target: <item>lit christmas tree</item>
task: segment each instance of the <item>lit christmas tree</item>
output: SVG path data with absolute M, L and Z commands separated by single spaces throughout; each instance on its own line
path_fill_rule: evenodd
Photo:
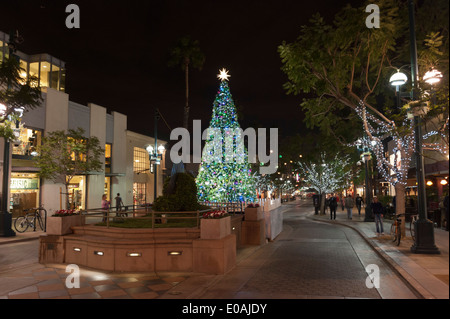
M 202 161 L 200 166 L 199 173 L 196 179 L 199 201 L 232 202 L 251 202 L 255 200 L 255 182 L 248 159 L 248 156 L 241 137 L 241 132 L 237 117 L 236 109 L 233 101 L 227 81 L 230 76 L 226 70 L 222 69 L 218 77 L 221 81 L 221 83 L 213 105 L 213 112 L 204 149 L 202 153 Z

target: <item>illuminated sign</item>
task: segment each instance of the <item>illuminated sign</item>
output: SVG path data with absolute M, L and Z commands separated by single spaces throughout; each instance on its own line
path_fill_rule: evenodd
M 38 189 L 38 179 L 11 178 L 11 181 L 10 188 L 13 189 Z

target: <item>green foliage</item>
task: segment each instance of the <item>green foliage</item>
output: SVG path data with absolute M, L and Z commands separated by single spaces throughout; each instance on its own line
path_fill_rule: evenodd
M 32 76 L 27 80 L 22 79 L 20 74 L 26 70 L 21 68 L 19 60 L 13 56 L 8 57 L 10 58 L 5 58 L 0 65 L 0 103 L 6 106 L 6 111 L 3 117 L 3 120 L 8 115 L 13 113 L 16 108 L 32 109 L 39 106 L 42 100 L 41 91 L 39 87 L 37 87 L 37 78 Z
M 0 104 L 2 108 L 0 116 L 0 136 L 12 140 L 14 139 L 12 127 L 20 118 L 16 113 L 16 109 L 21 109 L 24 111 L 40 106 L 42 99 L 40 87 L 37 87 L 37 78 L 32 76 L 26 81 L 19 75 L 26 70 L 20 67 L 19 59 L 12 57 L 7 58 L 5 57 L 0 65 Z
M 103 163 L 100 156 L 104 156 L 104 150 L 100 147 L 100 143 L 97 137 L 84 137 L 84 129 L 78 128 L 77 130 L 61 131 L 48 132 L 46 136 L 43 138 L 42 145 L 38 147 L 39 156 L 35 158 L 36 164 L 40 170 L 39 174 L 41 178 L 48 179 L 65 184 L 67 194 L 67 188 L 72 178 L 76 175 L 83 175 L 92 172 L 98 172 L 103 170 Z
M 345 6 L 335 17 L 333 24 L 327 24 L 319 14 L 313 15 L 309 25 L 302 26 L 300 35 L 295 42 L 289 44 L 285 42 L 278 48 L 283 65 L 282 69 L 288 77 L 288 81 L 284 86 L 288 94 L 308 94 L 301 104 L 306 116 L 305 120 L 309 128 L 318 127 L 326 135 L 331 135 L 338 141 L 343 143 L 347 142 L 361 131 L 360 121 L 352 110 L 356 107 L 360 99 L 368 103 L 374 102 L 373 94 L 377 92 L 378 86 L 384 75 L 383 71 L 388 62 L 386 58 L 387 54 L 393 52 L 398 30 L 398 10 L 394 1 L 387 0 L 378 2 L 381 11 L 380 20 L 381 29 L 368 29 L 364 23 L 366 15 L 364 8 L 354 8 L 349 5 Z
M 184 36 L 177 40 L 177 41 L 170 50 L 170 58 L 168 64 L 170 67 L 179 66 L 184 70 L 186 69 L 186 66 L 192 66 L 197 69 L 201 70 L 205 61 L 205 57 L 200 48 L 198 40 L 194 40 L 189 36 Z
M 154 210 L 159 212 L 182 211 L 194 211 L 200 209 L 197 199 L 197 189 L 194 177 L 188 173 L 178 173 L 176 176 L 175 189 L 173 194 L 164 194 L 163 196 L 159 196 L 155 201 L 153 207 Z

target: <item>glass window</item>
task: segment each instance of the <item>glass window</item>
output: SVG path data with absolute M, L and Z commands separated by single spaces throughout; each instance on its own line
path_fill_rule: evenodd
M 8 46 L 6 42 L 0 41 L 0 63 L 2 62 L 4 58 L 8 58 Z
M 11 195 L 10 208 L 14 218 L 23 215 L 23 210 L 26 209 L 34 208 L 39 206 L 39 191 L 40 187 L 39 182 L 39 178 L 38 174 L 32 173 L 11 173 L 10 186 Z
M 24 128 L 20 130 L 19 138 L 20 143 L 13 145 L 13 155 L 36 156 L 37 154 L 37 146 L 41 145 L 42 133 L 41 131 Z
M 147 171 L 150 169 L 149 156 L 146 150 L 144 149 L 135 147 L 134 149 L 134 153 L 133 170 L 135 173 L 139 173 Z
M 20 60 L 20 68 L 21 68 L 20 72 L 20 76 L 22 80 L 22 84 L 25 84 L 27 80 L 28 64 L 27 62 L 21 59 Z
M 36 78 L 38 78 L 39 74 L 39 62 L 34 62 L 29 64 L 29 74 L 30 78 L 32 76 Z M 36 82 L 36 86 L 38 85 Z
M 40 72 L 40 86 L 43 87 L 49 87 L 50 77 L 50 63 L 45 61 L 41 61 L 40 67 L 41 65 Z
M 86 177 L 84 176 L 74 176 L 71 180 L 68 186 L 69 194 L 68 193 L 70 208 L 73 209 L 85 209 L 85 195 Z
M 52 64 L 51 74 L 50 79 L 51 79 L 51 83 L 50 87 L 54 89 L 58 90 L 60 69 L 57 65 Z
M 106 144 L 105 147 L 105 173 L 111 173 L 111 144 Z
M 61 74 L 59 90 L 63 92 L 65 92 L 65 86 L 66 74 L 66 70 L 63 68 L 61 68 Z
M 107 196 L 107 200 L 111 202 L 111 196 L 110 192 L 111 186 L 111 177 L 105 177 L 104 192 Z M 111 204 L 110 206 L 112 206 Z
M 146 203 L 146 183 L 134 183 L 133 186 L 133 199 L 134 205 L 141 205 Z

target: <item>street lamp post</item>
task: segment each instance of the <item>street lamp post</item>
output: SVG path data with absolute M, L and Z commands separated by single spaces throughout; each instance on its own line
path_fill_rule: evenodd
M 10 163 L 10 155 L 11 143 L 8 138 L 4 138 L 3 170 L 2 185 L 2 193 L 0 207 L 0 236 L 5 237 L 12 237 L 17 234 L 12 230 L 12 214 L 8 211 L 9 207 L 9 193 L 10 173 L 9 169 Z M 9 51 L 9 57 L 18 59 L 18 55 L 15 55 L 16 47 L 16 40 L 15 33 L 11 32 L 10 36 Z M 23 109 L 17 108 L 13 111 L 19 118 L 23 113 Z M 17 139 L 18 124 L 18 120 L 16 120 L 16 127 L 14 130 L 15 136 Z M 7 106 L 1 105 L 0 109 L 0 113 L 4 110 L 6 114 Z M 11 114 L 9 118 L 12 118 Z
M 415 129 L 415 147 L 416 169 L 416 175 L 418 186 L 418 209 L 419 217 L 418 221 L 414 224 L 416 237 L 415 241 L 410 250 L 415 253 L 440 254 L 440 250 L 435 246 L 433 223 L 427 219 L 427 211 L 424 166 L 422 150 L 422 112 L 417 111 L 423 111 L 422 106 L 417 106 L 413 109 Z M 412 106 L 418 99 L 418 74 L 417 53 L 417 49 L 415 31 L 414 4 L 414 0 L 409 0 L 409 12 L 410 42 L 412 90 L 411 93 Z
M 146 149 L 149 155 L 150 165 L 154 165 L 153 169 L 154 177 L 154 198 L 153 202 L 156 200 L 157 196 L 157 167 L 160 163 L 162 158 L 162 154 L 164 150 L 164 146 L 162 145 L 161 144 L 158 148 L 157 137 L 157 127 L 158 121 L 160 118 L 160 114 L 158 110 L 156 108 L 155 112 L 154 123 L 155 127 L 154 140 L 155 140 L 154 147 L 152 145 L 148 145 Z

